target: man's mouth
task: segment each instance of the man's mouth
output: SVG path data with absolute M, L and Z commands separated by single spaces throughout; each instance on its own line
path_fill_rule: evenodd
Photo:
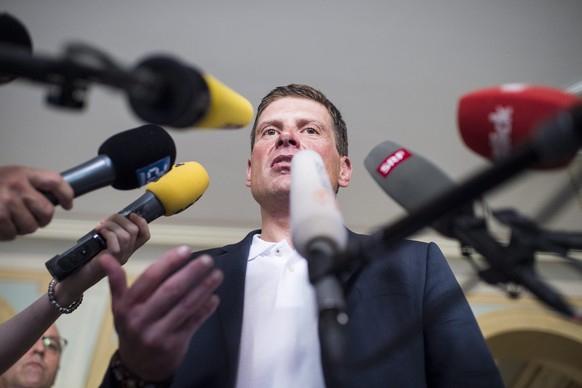
M 35 369 L 44 370 L 44 366 L 42 363 L 36 362 L 33 361 L 26 364 L 26 367 L 33 369 Z
M 272 161 L 271 167 L 278 170 L 289 169 L 290 169 L 291 165 L 291 162 L 293 155 L 281 155 L 277 157 Z

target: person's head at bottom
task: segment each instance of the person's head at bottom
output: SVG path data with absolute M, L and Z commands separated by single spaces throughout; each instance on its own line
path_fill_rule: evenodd
M 61 354 L 66 344 L 66 340 L 61 337 L 56 326 L 52 325 L 36 343 L 14 364 L 0 377 L 0 388 L 48 388 L 54 385 L 59 367 Z

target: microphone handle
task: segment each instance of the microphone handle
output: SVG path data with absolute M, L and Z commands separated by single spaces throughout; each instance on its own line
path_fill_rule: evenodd
M 56 280 L 61 281 L 73 273 L 106 248 L 106 241 L 100 233 L 93 230 L 77 241 L 75 245 L 63 253 L 55 256 L 44 264 L 49 272 Z
M 116 174 L 115 169 L 111 160 L 107 155 L 99 155 L 98 156 L 78 166 L 72 168 L 61 173 L 63 177 L 72 187 L 74 191 L 74 198 L 86 193 L 112 184 L 115 180 Z M 58 200 L 51 192 L 42 192 L 54 205 L 58 205 Z
M 343 287 L 337 277 L 333 274 L 325 275 L 314 279 L 311 274 L 320 272 L 315 269 L 335 256 L 335 250 L 332 243 L 326 239 L 315 239 L 308 244 L 307 253 L 308 266 L 310 274 L 310 280 L 313 284 L 315 290 L 319 313 L 318 328 L 320 340 L 320 345 L 326 380 L 328 383 L 334 379 L 345 362 L 347 354 L 347 326 L 348 316 L 346 312 L 346 305 Z
M 65 252 L 55 256 L 46 262 L 45 265 L 49 272 L 56 280 L 61 281 L 72 274 L 107 247 L 105 238 L 99 233 L 93 230 L 77 241 L 75 245 Z M 147 191 L 135 201 L 119 212 L 123 216 L 128 217 L 131 213 L 135 213 L 145 219 L 148 223 L 156 219 L 165 214 L 165 210 L 162 204 L 156 196 L 149 191 Z
M 122 216 L 128 217 L 131 213 L 135 213 L 145 219 L 149 223 L 154 220 L 166 214 L 166 212 L 164 207 L 160 200 L 150 191 L 146 191 L 143 195 L 119 212 Z
M 347 314 L 345 311 L 345 303 L 343 295 L 343 288 L 335 275 L 328 275 L 318 280 L 314 286 L 319 306 L 319 334 L 321 342 L 321 347 L 323 359 L 330 363 L 329 367 L 335 367 L 342 366 L 345 359 L 347 349 L 346 338 L 346 332 Z

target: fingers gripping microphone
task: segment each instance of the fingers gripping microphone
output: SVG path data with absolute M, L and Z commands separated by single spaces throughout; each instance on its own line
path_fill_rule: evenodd
M 176 155 L 176 148 L 172 137 L 162 128 L 156 125 L 148 124 L 116 134 L 105 141 L 98 150 L 98 156 L 82 164 L 61 173 L 64 178 L 72 187 L 76 197 L 86 193 L 110 185 L 117 190 L 131 190 L 142 186 L 149 182 L 155 181 L 168 172 L 175 161 Z M 54 205 L 58 204 L 58 200 L 50 193 L 44 193 Z
M 134 111 L 139 117 L 148 122 L 180 128 L 188 127 L 233 129 L 245 127 L 251 122 L 253 115 L 253 107 L 249 101 L 208 74 L 203 74 L 197 70 L 172 58 L 163 56 L 153 56 L 141 62 L 136 68 L 134 72 L 139 78 L 149 80 L 151 88 L 145 89 L 141 86 L 135 89 L 130 89 L 128 95 L 129 102 Z
M 329 262 L 334 260 L 339 253 L 345 250 L 348 240 L 348 233 L 345 227 L 326 171 L 320 155 L 313 150 L 301 150 L 292 157 L 291 170 L 290 209 L 292 239 L 295 247 L 300 254 L 307 259 L 310 279 L 315 289 L 319 311 L 319 330 L 323 360 L 331 368 L 342 363 L 346 352 L 344 334 L 347 317 L 343 288 L 335 275 L 323 272 L 321 268 L 330 268 Z
M 171 216 L 181 212 L 193 204 L 203 195 L 209 184 L 209 177 L 205 169 L 198 162 L 187 162 L 174 165 L 171 170 L 157 181 L 149 183 L 146 187 L 146 193 L 118 213 L 127 216 L 134 212 L 144 218 L 148 223 L 162 216 Z M 51 275 L 59 281 L 69 276 L 106 248 L 106 241 L 102 235 L 93 230 L 80 239 L 74 246 L 62 254 L 56 256 L 46 262 L 46 266 Z
M 547 305 L 569 317 L 577 316 L 572 309 L 557 292 L 540 280 L 533 269 L 533 252 L 527 247 L 507 248 L 498 243 L 489 233 L 484 222 L 473 215 L 472 204 L 457 209 L 453 203 L 449 205 L 452 211 L 448 214 L 437 219 L 428 220 L 432 227 L 443 235 L 457 239 L 463 244 L 472 247 L 486 258 L 496 273 L 495 278 L 491 277 L 491 271 L 479 274 L 483 276 L 490 276 L 488 282 L 495 283 L 501 280 L 522 284 Z M 442 202 L 434 202 L 433 199 L 445 199 L 448 193 L 459 192 L 464 188 L 455 184 L 444 172 L 424 158 L 390 141 L 385 141 L 374 148 L 365 159 L 366 169 L 383 190 L 400 205 L 411 214 L 418 214 L 434 204 L 437 208 Z
M 462 96 L 459 102 L 457 115 L 459 131 L 464 142 L 471 150 L 488 159 L 498 161 L 506 157 L 519 146 L 533 138 L 537 129 L 546 122 L 560 113 L 582 105 L 582 101 L 578 96 L 550 87 L 521 84 L 508 84 L 500 86 L 475 91 Z M 570 153 L 549 162 L 539 163 L 531 168 L 546 169 L 559 168 L 568 164 L 573 157 Z

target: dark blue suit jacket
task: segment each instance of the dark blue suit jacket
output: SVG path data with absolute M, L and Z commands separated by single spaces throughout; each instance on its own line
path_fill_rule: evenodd
M 328 381 L 329 388 L 342 387 L 471 387 L 503 387 L 502 380 L 467 301 L 440 249 L 435 244 L 404 240 L 389 249 L 379 247 L 372 255 L 376 258 L 366 265 L 348 270 L 342 274 L 349 314 L 348 333 L 349 364 L 354 368 L 345 369 L 334 381 Z M 253 235 L 261 231 L 252 231 L 240 243 L 194 253 L 193 258 L 205 252 L 214 257 L 216 266 L 224 271 L 225 280 L 217 291 L 221 301 L 220 307 L 192 338 L 190 348 L 174 380 L 173 387 L 215 387 L 234 388 L 236 379 L 242 322 L 246 264 Z M 350 233 L 350 240 L 362 239 L 366 236 Z M 104 386 L 112 386 L 110 376 L 105 376 Z

